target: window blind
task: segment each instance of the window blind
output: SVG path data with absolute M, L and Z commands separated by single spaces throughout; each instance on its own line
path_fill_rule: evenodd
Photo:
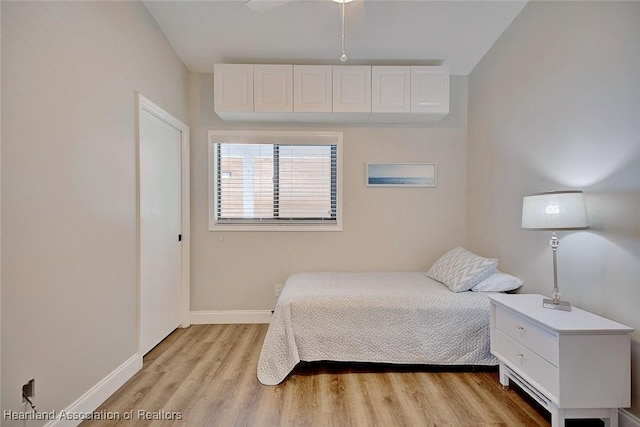
M 337 146 L 328 144 L 318 145 L 309 145 L 257 143 L 223 143 L 215 143 L 216 175 L 215 191 L 216 203 L 215 219 L 217 223 L 331 223 L 336 223 L 337 207 Z

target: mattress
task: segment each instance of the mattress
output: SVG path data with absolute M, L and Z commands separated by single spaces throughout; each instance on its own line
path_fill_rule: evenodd
M 264 385 L 274 385 L 282 382 L 300 361 L 336 361 L 404 364 L 458 365 L 497 365 L 499 361 L 490 353 L 489 326 L 489 302 L 486 293 L 470 292 L 454 293 L 442 284 L 428 277 L 425 272 L 347 273 L 318 272 L 294 274 L 288 278 L 276 305 L 262 348 L 257 369 L 258 380 Z

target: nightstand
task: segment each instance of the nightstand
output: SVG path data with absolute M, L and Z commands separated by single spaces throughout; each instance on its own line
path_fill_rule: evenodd
M 632 328 L 574 307 L 571 312 L 542 308 L 543 295 L 529 294 L 493 294 L 489 296 L 491 304 L 491 351 L 500 361 L 499 371 L 500 383 L 506 388 L 511 380 L 551 413 L 552 427 L 563 427 L 567 418 L 602 418 L 605 422 L 605 426 L 618 427 L 618 407 L 630 407 L 630 335 Z

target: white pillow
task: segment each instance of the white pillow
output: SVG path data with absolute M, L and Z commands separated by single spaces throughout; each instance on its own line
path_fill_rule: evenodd
M 428 276 L 444 284 L 453 292 L 460 292 L 467 291 L 495 272 L 498 264 L 498 260 L 494 258 L 483 258 L 461 247 L 458 247 L 441 256 L 431 267 L 427 273 Z
M 520 288 L 523 284 L 522 280 L 516 277 L 497 270 L 493 274 L 476 285 L 471 290 L 475 292 L 504 292 L 514 290 Z

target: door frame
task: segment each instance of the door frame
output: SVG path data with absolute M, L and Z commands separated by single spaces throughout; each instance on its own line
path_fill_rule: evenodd
M 181 133 L 181 233 L 182 237 L 181 252 L 181 296 L 180 307 L 181 329 L 190 326 L 190 144 L 189 127 L 185 124 L 138 92 L 136 98 L 137 108 L 136 122 L 137 134 L 137 146 L 136 150 L 137 164 L 137 187 L 136 191 L 137 205 L 137 227 L 136 240 L 137 252 L 136 257 L 137 281 L 137 353 L 142 357 L 140 346 L 141 342 L 141 240 L 141 186 L 141 137 L 140 118 L 142 113 L 146 112 L 150 114 L 174 128 Z

